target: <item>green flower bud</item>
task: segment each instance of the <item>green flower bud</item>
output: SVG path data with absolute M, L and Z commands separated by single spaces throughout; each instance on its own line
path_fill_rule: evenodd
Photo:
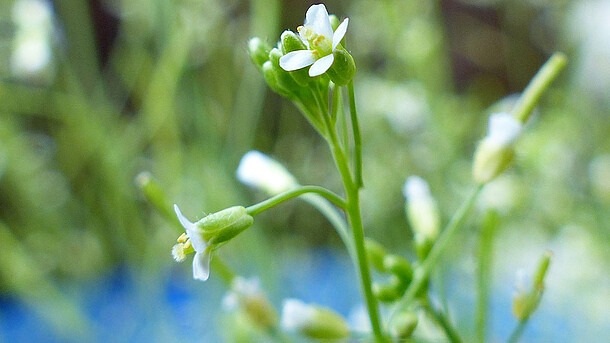
M 279 64 L 279 59 L 284 55 L 279 48 L 273 48 L 269 54 L 269 61 L 271 62 L 276 75 L 277 81 L 280 87 L 284 89 L 291 94 L 296 94 L 301 87 L 288 72 L 281 68 Z
M 344 339 L 349 337 L 350 333 L 348 324 L 342 316 L 328 308 L 306 304 L 296 299 L 288 299 L 284 301 L 281 323 L 281 327 L 288 332 L 296 331 L 310 338 L 323 340 L 338 339 Z
M 513 315 L 520 320 L 527 320 L 537 308 L 541 300 L 544 290 L 544 279 L 550 263 L 551 253 L 547 251 L 540 260 L 534 275 L 533 281 L 528 290 L 521 280 L 520 281 L 517 287 L 517 293 L 513 296 L 512 309 Z M 523 274 L 518 274 L 523 277 Z
M 394 338 L 401 339 L 405 339 L 410 337 L 417 326 L 418 322 L 418 317 L 414 313 L 407 311 L 397 314 L 394 318 L 390 326 L 390 333 Z
M 333 15 L 329 15 L 329 17 L 333 31 L 337 30 L 338 26 L 340 25 L 340 21 L 338 17 L 336 15 L 332 14 Z
M 399 255 L 392 254 L 390 255 L 386 255 L 383 261 L 384 269 L 399 278 L 401 282 L 408 285 L 412 279 L 412 267 L 407 259 Z
M 292 95 L 285 89 L 281 87 L 278 81 L 277 72 L 270 61 L 266 61 L 262 66 L 263 77 L 270 88 L 276 93 L 288 98 Z
M 307 50 L 306 46 L 298 35 L 291 31 L 287 30 L 282 33 L 281 38 L 281 45 L 282 51 L 284 55 L 290 52 L 294 51 L 303 50 Z M 307 68 L 301 69 L 289 72 L 289 73 L 294 79 L 298 84 L 304 87 L 308 85 L 313 79 L 309 76 Z
M 424 235 L 422 234 L 416 234 L 414 237 L 414 243 L 416 252 L 420 260 L 424 260 L 428 255 L 434 244 L 434 242 Z
M 489 130 L 487 136 L 482 140 L 477 149 L 474 156 L 473 171 L 473 176 L 476 182 L 480 184 L 487 183 L 504 171 L 509 165 L 513 159 L 514 155 L 514 150 L 513 146 L 522 129 L 522 123 L 507 113 L 497 113 L 491 115 L 489 119 Z
M 331 67 L 327 72 L 330 78 L 336 85 L 340 86 L 344 86 L 348 84 L 353 78 L 356 72 L 356 68 L 354 60 L 350 53 L 344 49 L 340 47 L 333 51 L 334 61 Z
M 396 276 L 392 275 L 384 282 L 374 282 L 372 287 L 373 293 L 377 299 L 383 302 L 392 302 L 398 300 L 402 295 L 405 291 L 408 285 Z
M 211 244 L 217 245 L 229 241 L 243 231 L 251 226 L 254 222 L 253 217 L 249 215 L 244 207 L 240 206 L 234 206 L 209 215 L 194 224 L 202 229 L 203 229 L 203 238 Z
M 252 323 L 261 328 L 267 329 L 271 329 L 276 327 L 278 323 L 278 315 L 267 297 L 260 286 L 259 280 L 255 278 L 247 279 L 239 276 L 234 278 L 231 284 L 231 290 L 225 296 L 222 303 L 225 310 L 242 309 Z
M 368 259 L 373 267 L 380 271 L 385 271 L 384 263 L 384 259 L 387 253 L 383 246 L 379 243 L 369 238 L 365 238 L 365 249 L 367 253 Z
M 259 37 L 253 37 L 248 43 L 248 48 L 250 57 L 253 63 L 260 67 L 268 60 L 268 56 L 271 49 L 269 45 L 265 42 L 263 42 Z

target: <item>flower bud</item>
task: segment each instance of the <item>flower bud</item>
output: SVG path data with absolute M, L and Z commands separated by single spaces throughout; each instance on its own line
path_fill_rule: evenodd
M 350 53 L 346 50 L 342 48 L 338 48 L 333 51 L 334 61 L 327 73 L 332 81 L 339 86 L 344 86 L 348 84 L 353 78 L 356 72 L 356 68 L 354 60 Z
M 390 334 L 395 338 L 400 339 L 404 339 L 409 338 L 417 326 L 418 322 L 418 317 L 413 313 L 409 311 L 405 311 L 397 314 L 392 321 L 390 328 Z
M 544 279 L 550 263 L 551 254 L 550 252 L 546 252 L 539 261 L 531 286 L 527 287 L 522 280 L 518 280 L 517 291 L 513 297 L 512 308 L 513 315 L 520 320 L 527 320 L 537 308 L 544 292 Z M 524 279 L 523 273 L 518 274 L 518 279 Z
M 326 340 L 335 339 L 343 339 L 348 337 L 350 333 L 348 324 L 342 316 L 328 308 L 318 306 L 308 305 L 297 299 L 288 299 L 284 301 L 281 322 L 281 327 L 285 330 L 290 332 L 295 331 L 300 333 L 309 338 Z
M 281 45 L 282 51 L 284 55 L 293 51 L 304 50 L 308 49 L 299 36 L 291 31 L 287 30 L 282 33 L 281 38 Z M 299 85 L 304 87 L 308 85 L 313 79 L 309 76 L 307 68 L 301 69 L 289 72 L 289 73 L 293 78 Z
M 288 98 L 292 96 L 289 91 L 280 86 L 278 79 L 277 72 L 270 61 L 265 61 L 262 66 L 262 70 L 263 76 L 269 87 L 276 93 Z
M 269 59 L 269 53 L 271 49 L 269 45 L 261 40 L 260 38 L 254 36 L 248 43 L 248 48 L 250 57 L 253 63 L 260 67 Z
M 203 238 L 210 244 L 217 245 L 229 241 L 243 231 L 251 226 L 254 222 L 253 217 L 249 215 L 244 207 L 240 206 L 234 206 L 209 215 L 194 224 L 202 229 L 203 229 Z
M 328 16 L 329 17 L 333 31 L 336 31 L 339 25 L 340 25 L 340 21 L 338 17 L 336 15 L 332 14 Z
M 420 260 L 424 260 L 428 255 L 434 244 L 434 242 L 425 236 L 421 234 L 416 234 L 414 237 L 414 244 L 416 252 L 417 255 Z
M 436 202 L 432 196 L 427 182 L 418 176 L 410 176 L 406 181 L 403 187 L 403 193 L 407 200 L 406 207 L 406 212 L 413 231 L 416 236 L 421 235 L 431 242 L 435 242 L 440 232 L 440 214 Z
M 399 278 L 392 274 L 386 281 L 382 282 L 377 281 L 373 283 L 372 288 L 373 293 L 376 298 L 383 302 L 393 302 L 399 299 L 402 295 L 406 289 L 408 285 L 402 282 Z
M 387 253 L 383 246 L 377 242 L 369 238 L 365 238 L 365 248 L 367 255 L 369 261 L 373 267 L 380 271 L 385 271 L 384 262 L 384 258 L 387 254 Z
M 514 143 L 518 137 L 522 129 L 522 123 L 507 113 L 495 113 L 490 116 L 488 134 L 480 143 L 474 155 L 473 172 L 474 179 L 477 183 L 482 184 L 489 182 L 505 170 L 513 160 L 514 156 Z
M 242 158 L 236 172 L 239 181 L 247 185 L 264 191 L 269 195 L 276 195 L 295 187 L 298 186 L 298 182 L 291 173 L 278 162 L 266 155 L 257 151 L 248 151 Z
M 273 328 L 277 325 L 278 319 L 277 313 L 261 288 L 260 283 L 258 279 L 247 279 L 238 276 L 234 278 L 231 284 L 231 290 L 227 293 L 223 299 L 223 307 L 227 310 L 232 310 L 236 308 L 242 309 L 248 317 L 251 322 L 262 328 L 267 329 Z
M 390 255 L 386 255 L 383 261 L 383 265 L 385 270 L 393 274 L 400 279 L 401 282 L 408 285 L 412 279 L 412 274 L 413 272 L 409 261 L 405 258 L 399 255 L 392 254 Z
M 297 93 L 301 87 L 287 71 L 280 67 L 279 60 L 283 55 L 282 51 L 277 48 L 273 48 L 269 54 L 269 61 L 271 62 L 276 75 L 277 81 L 280 87 L 286 90 L 288 93 L 293 94 Z

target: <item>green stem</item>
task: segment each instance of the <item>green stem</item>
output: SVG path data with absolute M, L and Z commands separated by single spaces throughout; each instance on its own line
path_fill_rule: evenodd
M 445 333 L 450 342 L 455 343 L 461 343 L 462 341 L 457 330 L 453 326 L 449 320 L 445 315 L 445 314 L 436 308 L 430 303 L 429 299 L 426 299 L 425 303 L 424 308 L 441 327 Z
M 328 135 L 327 140 L 335 163 L 340 173 L 346 194 L 346 205 L 345 209 L 348 220 L 352 229 L 357 261 L 357 267 L 360 278 L 363 293 L 365 298 L 373 332 L 377 342 L 385 342 L 385 338 L 382 332 L 379 315 L 377 301 L 373 294 L 371 284 L 371 277 L 364 244 L 364 232 L 361 217 L 359 199 L 359 186 L 352 179 L 347 159 L 338 141 L 336 132 L 330 121 L 329 115 L 325 115 L 327 126 Z M 322 111 L 324 111 L 324 107 L 318 96 L 318 103 Z
M 523 92 L 512 112 L 512 115 L 523 123 L 526 123 L 544 91 L 548 88 L 551 83 L 557 76 L 567 63 L 567 58 L 565 54 L 560 52 L 555 52 L 536 74 Z
M 508 339 L 507 343 L 516 343 L 520 338 L 524 330 L 527 320 L 521 320 L 512 332 Z
M 351 121 L 352 125 L 354 140 L 354 151 L 355 177 L 356 183 L 359 187 L 363 187 L 362 172 L 362 157 L 361 138 L 357 115 L 354 91 L 353 80 L 347 84 L 350 109 Z
M 438 262 L 442 254 L 447 248 L 452 239 L 462 226 L 471 210 L 474 205 L 476 199 L 484 185 L 477 185 L 475 189 L 462 205 L 452 218 L 432 248 L 428 256 L 419 267 L 415 270 L 413 279 L 409 287 L 397 304 L 392 314 L 389 319 L 390 323 L 396 313 L 408 307 L 415 297 L 427 283 L 427 281 L 432 270 Z
M 345 208 L 347 203 L 339 196 L 323 187 L 315 186 L 299 186 L 295 188 L 282 193 L 268 199 L 259 203 L 246 208 L 248 215 L 254 216 L 271 208 L 285 201 L 306 193 L 315 193 L 321 195 L 340 208 Z
M 483 343 L 485 339 L 487 319 L 489 292 L 489 283 L 493 254 L 492 245 L 494 233 L 498 223 L 498 215 L 494 210 L 488 212 L 484 220 L 481 230 L 479 247 L 477 283 L 476 327 L 478 342 Z

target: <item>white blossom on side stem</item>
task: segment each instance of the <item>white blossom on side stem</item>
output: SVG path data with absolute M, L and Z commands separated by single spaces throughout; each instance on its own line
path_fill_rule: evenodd
M 332 65 L 334 61 L 334 52 L 345 35 L 347 30 L 349 19 L 345 18 L 333 33 L 330 19 L 326 7 L 322 4 L 313 5 L 307 10 L 305 24 L 297 28 L 298 33 L 308 48 L 307 50 L 299 50 L 290 52 L 280 58 L 279 64 L 285 71 L 292 71 L 304 68 L 311 65 L 309 72 L 309 76 L 314 77 L 324 74 Z
M 251 187 L 259 189 L 264 191 L 270 195 L 275 195 L 295 187 L 299 184 L 294 177 L 278 162 L 266 155 L 257 151 L 248 151 L 242 158 L 236 172 L 239 181 Z
M 190 243 L 195 251 L 195 255 L 193 261 L 193 278 L 200 280 L 205 281 L 209 278 L 211 254 L 211 247 L 203 237 L 203 230 L 194 223 L 190 222 L 182 213 L 177 205 L 174 205 L 175 212 L 181 224 L 184 228 L 189 239 Z M 179 257 L 184 258 L 180 252 L 175 252 L 173 248 L 174 258 Z

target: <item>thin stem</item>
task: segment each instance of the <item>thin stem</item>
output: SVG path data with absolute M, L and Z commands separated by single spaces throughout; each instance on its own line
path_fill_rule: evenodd
M 567 58 L 565 54 L 560 52 L 555 52 L 536 74 L 523 92 L 513 110 L 512 115 L 524 123 L 528 120 L 533 110 L 543 93 L 557 76 L 567 63 Z
M 455 343 L 461 343 L 462 340 L 457 331 L 453 326 L 450 321 L 443 312 L 438 309 L 431 304 L 429 299 L 426 299 L 424 306 L 424 308 L 441 327 L 445 333 L 450 342 Z
M 518 324 L 513 330 L 507 341 L 507 343 L 516 343 L 520 338 L 524 330 L 527 320 L 520 320 Z
M 430 273 L 435 266 L 453 238 L 462 226 L 471 210 L 474 205 L 476 199 L 484 185 L 476 185 L 474 190 L 454 215 L 432 248 L 428 256 L 419 267 L 415 270 L 413 279 L 409 287 L 397 304 L 392 314 L 389 319 L 390 323 L 396 313 L 405 308 L 412 302 L 415 297 L 427 283 Z
M 385 338 L 382 331 L 379 315 L 377 301 L 373 294 L 371 284 L 371 278 L 367 256 L 364 245 L 364 232 L 360 213 L 359 194 L 359 186 L 353 180 L 349 168 L 349 164 L 346 156 L 339 143 L 335 129 L 330 120 L 330 116 L 321 99 L 321 95 L 317 94 L 316 100 L 322 112 L 326 111 L 328 115 L 324 115 L 327 126 L 328 135 L 327 140 L 335 163 L 340 173 L 346 194 L 346 204 L 345 211 L 352 230 L 357 260 L 357 269 L 360 277 L 362 289 L 366 302 L 373 333 L 377 342 L 385 342 Z
M 325 188 L 317 186 L 300 186 L 282 193 L 254 205 L 247 207 L 246 210 L 249 215 L 254 216 L 271 208 L 285 201 L 306 193 L 315 193 L 321 195 L 340 208 L 345 208 L 346 206 L 345 201 L 339 196 Z
M 354 91 L 353 80 L 347 84 L 350 109 L 351 121 L 352 125 L 354 140 L 354 149 L 355 179 L 356 183 L 359 187 L 363 187 L 362 172 L 362 156 L 361 139 L 360 132 L 357 115 Z
M 488 311 L 489 287 L 489 282 L 493 257 L 492 250 L 493 237 L 498 224 L 498 216 L 496 212 L 492 210 L 486 215 L 482 225 L 479 245 L 477 283 L 476 327 L 478 342 L 482 343 L 485 342 L 486 330 Z

